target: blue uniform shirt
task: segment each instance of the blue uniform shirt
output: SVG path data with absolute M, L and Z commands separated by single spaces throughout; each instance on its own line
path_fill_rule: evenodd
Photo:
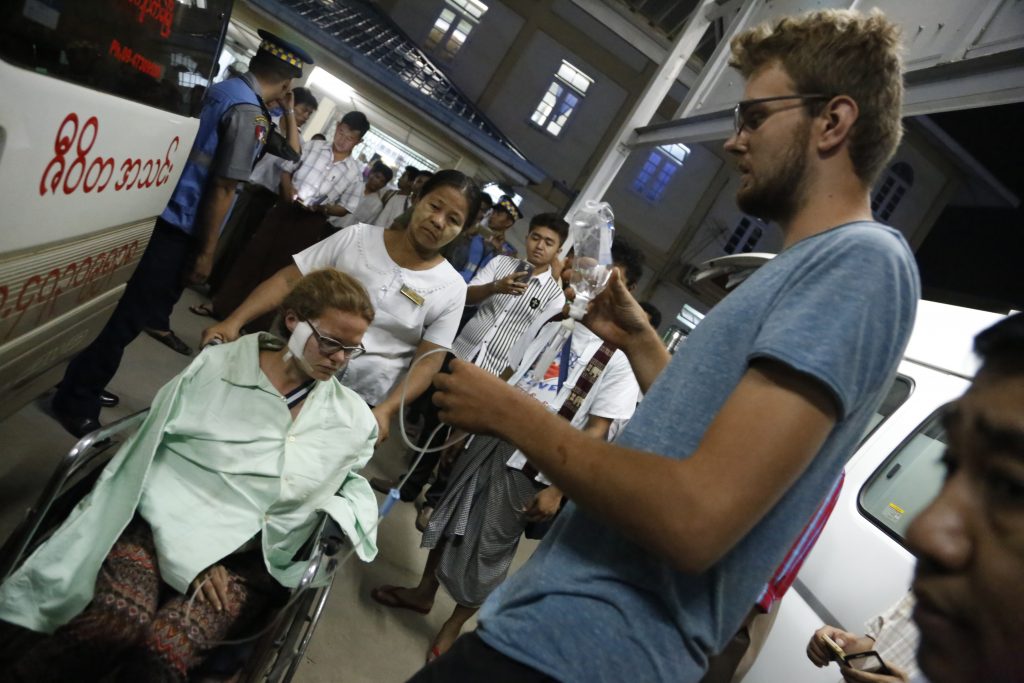
M 160 218 L 189 234 L 194 234 L 196 221 L 204 192 L 212 177 L 221 177 L 245 182 L 249 177 L 255 161 L 265 142 L 270 128 L 270 122 L 263 104 L 256 91 L 255 77 L 248 73 L 240 77 L 226 80 L 213 86 L 207 91 L 200 116 L 200 127 L 182 174 Z

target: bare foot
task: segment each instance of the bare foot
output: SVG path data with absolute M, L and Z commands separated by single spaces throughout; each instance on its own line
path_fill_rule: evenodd
M 441 629 L 435 637 L 427 656 L 426 661 L 429 663 L 449 650 L 461 634 L 461 623 L 454 626 L 450 620 L 443 625 Z

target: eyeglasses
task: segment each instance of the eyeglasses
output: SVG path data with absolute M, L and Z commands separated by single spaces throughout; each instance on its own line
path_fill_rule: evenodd
M 749 112 L 749 108 L 754 105 L 768 102 L 798 99 L 803 101 L 798 106 L 803 106 L 804 102 L 811 100 L 824 100 L 831 99 L 832 95 L 816 94 L 800 94 L 792 95 L 778 96 L 745 100 L 736 104 L 733 111 L 734 134 L 739 135 L 745 128 L 751 131 L 755 130 L 761 126 L 767 118 L 773 114 L 788 109 L 785 107 L 765 112 L 766 111 Z
M 303 319 L 311 328 L 316 339 L 320 353 L 326 356 L 331 356 L 343 350 L 347 359 L 351 360 L 360 356 L 366 351 L 362 344 L 355 346 L 346 345 L 339 341 L 321 334 L 313 324 L 308 320 Z

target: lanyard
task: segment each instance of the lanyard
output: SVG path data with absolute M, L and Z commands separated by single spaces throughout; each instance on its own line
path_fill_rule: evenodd
M 565 341 L 560 352 L 558 376 L 557 392 L 560 393 L 568 374 L 570 361 L 570 356 L 572 337 L 571 333 Z

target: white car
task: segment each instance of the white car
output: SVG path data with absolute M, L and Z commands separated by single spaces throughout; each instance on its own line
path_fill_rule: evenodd
M 945 447 L 939 419 L 943 407 L 964 393 L 980 364 L 972 352 L 974 336 L 1005 317 L 999 314 L 920 300 L 913 332 L 893 385 L 868 428 L 864 438 L 847 463 L 844 485 L 831 517 L 780 606 L 775 623 L 744 683 L 834 683 L 842 678 L 837 666 L 817 668 L 806 658 L 806 647 L 814 631 L 827 623 L 851 632 L 864 633 L 867 622 L 897 602 L 910 588 L 915 560 L 902 541 L 910 520 L 932 500 L 940 488 L 945 471 L 939 461 Z M 688 286 L 711 307 L 774 255 L 753 253 L 715 258 L 696 267 Z
M 915 559 L 902 543 L 909 522 L 933 499 L 941 485 L 945 470 L 939 461 L 945 446 L 939 420 L 943 406 L 963 394 L 979 365 L 971 350 L 974 336 L 1001 319 L 1002 315 L 921 300 L 913 333 L 895 383 L 863 442 L 847 463 L 845 483 L 835 508 L 818 541 L 783 600 L 774 627 L 744 683 L 790 683 L 837 682 L 841 677 L 836 665 L 818 669 L 806 658 L 805 649 L 813 632 L 825 623 L 863 634 L 865 623 L 898 601 L 910 587 Z

